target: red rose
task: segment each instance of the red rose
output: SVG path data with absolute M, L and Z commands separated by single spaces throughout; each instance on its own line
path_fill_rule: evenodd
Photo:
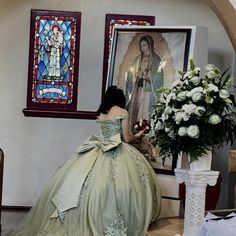
M 145 134 L 149 133 L 151 129 L 151 125 L 149 121 L 145 119 L 140 119 L 139 121 L 135 122 L 135 124 L 133 126 L 134 130 L 138 132 L 145 130 L 144 132 Z

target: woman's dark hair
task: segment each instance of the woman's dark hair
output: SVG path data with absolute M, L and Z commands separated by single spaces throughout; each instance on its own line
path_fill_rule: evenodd
M 115 105 L 119 107 L 124 108 L 126 104 L 126 99 L 123 90 L 117 88 L 117 86 L 109 86 L 103 98 L 98 110 L 97 111 L 97 115 L 100 115 L 100 113 L 107 114 L 110 109 Z

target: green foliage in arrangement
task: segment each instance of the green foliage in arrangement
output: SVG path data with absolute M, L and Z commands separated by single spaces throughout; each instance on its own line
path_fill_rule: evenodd
M 200 68 L 195 66 L 192 60 L 190 60 L 190 69 L 185 72 L 179 72 L 181 78 L 174 82 L 171 88 L 162 88 L 158 90 L 159 96 L 152 118 L 153 136 L 154 144 L 160 146 L 160 154 L 164 162 L 166 157 L 175 156 L 183 152 L 189 155 L 191 162 L 197 160 L 209 150 L 215 147 L 219 147 L 230 142 L 232 144 L 236 136 L 236 114 L 234 110 L 236 105 L 234 96 L 232 92 L 232 78 L 227 70 L 223 73 L 215 66 L 209 63 L 206 67 L 206 73 L 202 78 L 200 75 Z

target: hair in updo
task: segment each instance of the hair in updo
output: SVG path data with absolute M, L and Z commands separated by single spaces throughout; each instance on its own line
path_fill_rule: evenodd
M 126 99 L 123 90 L 117 88 L 117 86 L 109 86 L 103 98 L 98 110 L 97 111 L 97 115 L 103 114 L 107 114 L 112 107 L 116 105 L 117 106 L 121 108 L 125 108 L 126 103 Z

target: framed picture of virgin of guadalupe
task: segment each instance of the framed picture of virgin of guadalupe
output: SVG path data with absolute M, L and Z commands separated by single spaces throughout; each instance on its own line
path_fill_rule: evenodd
M 124 91 L 126 98 L 126 107 L 129 113 L 129 126 L 131 131 L 135 134 L 135 125 L 138 121 L 143 120 L 150 121 L 158 96 L 157 89 L 163 87 L 170 87 L 173 82 L 178 78 L 178 71 L 186 70 L 189 58 L 189 52 L 191 33 L 191 29 L 169 28 L 154 27 L 150 26 L 148 27 L 115 27 L 114 32 L 108 73 L 107 86 L 116 85 Z M 140 142 L 133 144 L 147 159 L 157 173 L 174 174 L 174 169 L 176 166 L 176 158 L 167 159 L 163 167 L 162 159 L 159 155 L 159 150 L 158 146 L 152 146 L 151 131 L 149 134 L 145 135 Z

